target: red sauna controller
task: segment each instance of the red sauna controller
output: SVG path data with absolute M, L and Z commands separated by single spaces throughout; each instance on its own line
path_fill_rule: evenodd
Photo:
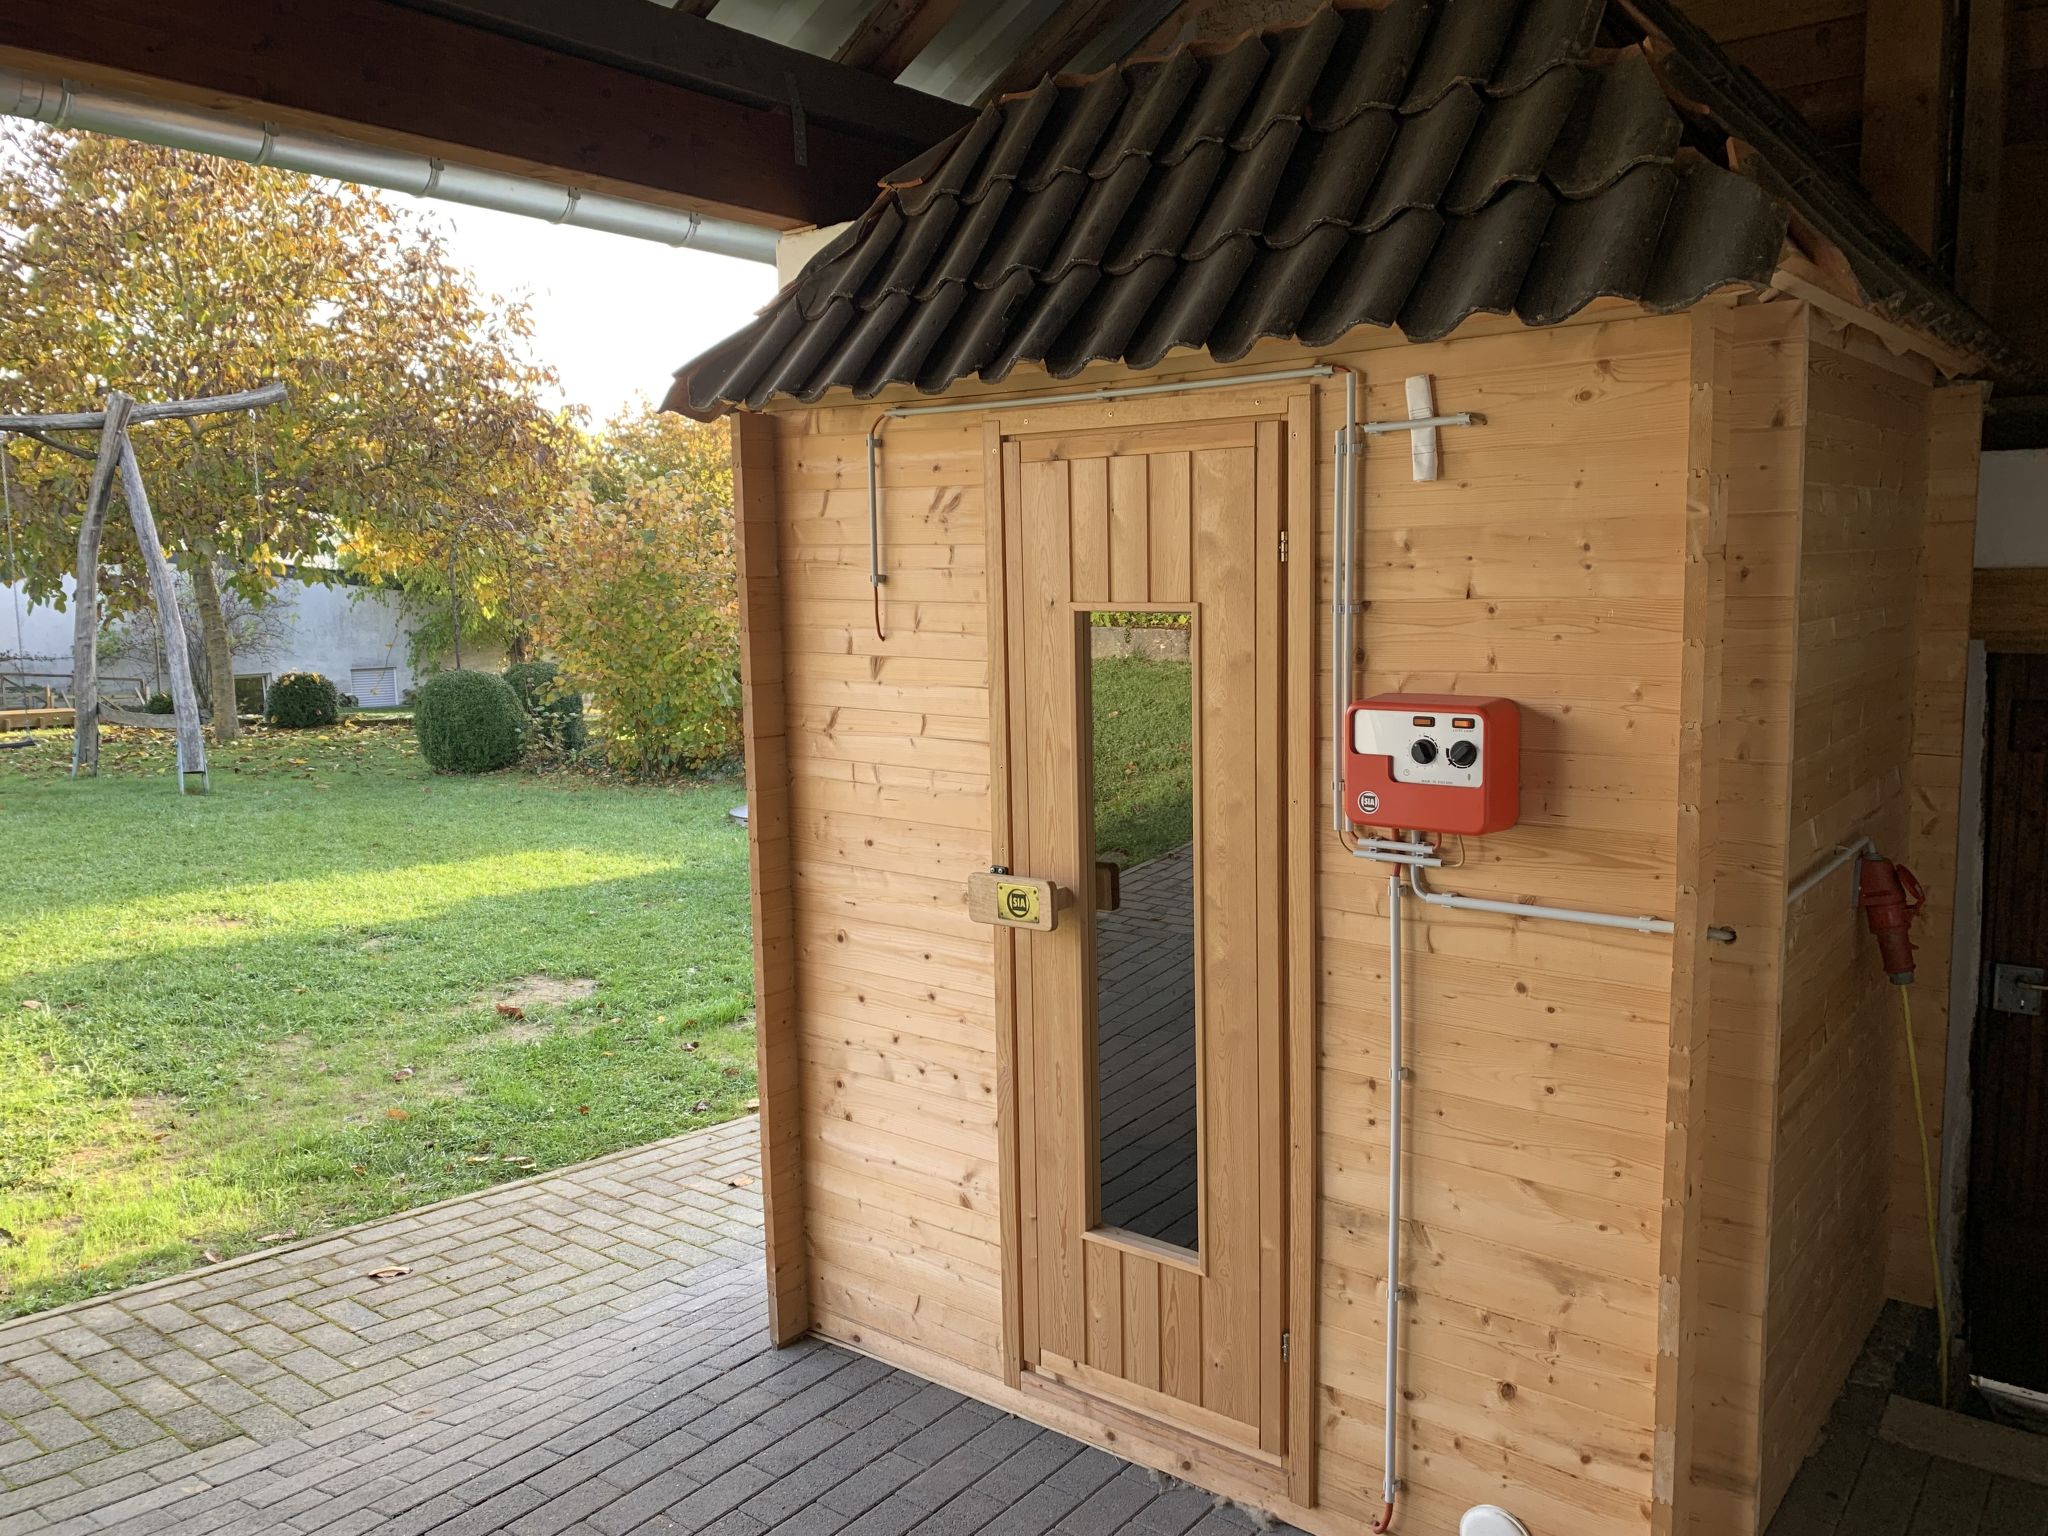
M 1519 709 L 1511 699 L 1390 692 L 1353 703 L 1347 712 L 1344 775 L 1347 816 L 1352 823 L 1381 828 L 1452 834 L 1484 834 L 1514 826 L 1519 816 Z

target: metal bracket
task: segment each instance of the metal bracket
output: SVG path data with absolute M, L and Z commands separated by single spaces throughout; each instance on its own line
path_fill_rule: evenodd
M 797 79 L 794 73 L 785 71 L 785 77 L 792 122 L 794 164 L 801 168 L 808 168 L 807 118 L 800 96 Z
M 1991 1007 L 1996 1011 L 2038 1017 L 2044 1015 L 2044 999 L 2048 999 L 2048 970 L 2001 962 L 1991 967 Z

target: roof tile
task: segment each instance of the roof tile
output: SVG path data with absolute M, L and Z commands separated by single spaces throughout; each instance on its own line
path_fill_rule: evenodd
M 1609 13 L 1604 0 L 1394 0 L 1382 9 L 1325 9 L 1299 27 L 1252 36 L 1218 51 L 1185 50 L 1077 79 L 1052 79 L 988 107 L 975 122 L 886 181 L 880 199 L 750 326 L 684 369 L 667 404 L 698 416 L 846 387 L 862 399 L 895 384 L 936 394 L 970 373 L 994 380 L 1029 362 L 1063 378 L 1098 360 L 1147 369 L 1176 348 L 1197 347 L 1230 362 L 1266 336 L 1325 346 L 1358 325 L 1398 325 L 1416 341 L 1443 337 L 1474 313 L 1514 314 L 1533 326 L 1559 322 L 1603 295 L 1679 310 L 1719 287 L 1767 284 L 1780 259 L 1788 201 L 1843 238 L 1885 226 L 1865 197 L 1797 145 L 1739 175 L 1681 147 L 1687 128 L 1661 80 L 1680 46 L 1686 89 L 1719 90 L 1744 121 L 1768 126 L 1713 47 L 1671 21 L 1641 46 L 1605 46 L 1647 35 L 1631 16 L 1668 11 L 1665 0 L 1633 0 Z M 1952 301 L 1917 277 L 1900 292 L 1932 316 Z M 1709 121 L 1696 142 L 1716 143 Z

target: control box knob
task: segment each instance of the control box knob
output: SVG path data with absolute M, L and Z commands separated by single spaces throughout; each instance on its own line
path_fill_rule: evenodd
M 1429 738 L 1418 738 L 1410 746 L 1410 755 L 1416 763 L 1426 765 L 1434 761 L 1438 755 L 1437 745 Z
M 1474 742 L 1462 740 L 1454 743 L 1447 749 L 1446 756 L 1451 765 L 1460 769 L 1469 769 L 1476 761 L 1479 754 L 1478 746 Z

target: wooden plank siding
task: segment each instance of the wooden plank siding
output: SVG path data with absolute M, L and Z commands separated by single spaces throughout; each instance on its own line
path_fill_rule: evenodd
M 1318 357 L 1358 369 L 1363 418 L 1405 416 L 1404 378 L 1430 373 L 1439 410 L 1483 412 L 1486 425 L 1443 432 L 1443 479 L 1414 483 L 1405 434 L 1369 438 L 1363 456 L 1357 689 L 1504 694 L 1524 702 L 1523 819 L 1507 833 L 1452 842 L 1433 884 L 1466 894 L 1680 918 L 1675 940 L 1411 905 L 1407 965 L 1410 1173 L 1402 1346 L 1404 1528 L 1451 1529 L 1470 1504 L 1501 1502 L 1539 1530 L 1755 1532 L 1839 1380 L 1837 1344 L 1881 1295 L 1900 1208 L 1888 1086 L 1896 1036 L 1867 1029 L 1868 977 L 1830 981 L 1851 914 L 1820 895 L 1787 920 L 1786 881 L 1873 815 L 1889 841 L 1926 859 L 1954 815 L 1938 786 L 1968 598 L 1952 602 L 1966 463 L 1957 402 L 1927 414 L 1928 386 L 1827 333 L 1797 301 L 1715 306 L 1662 318 L 1607 301 L 1546 332 L 1484 318 L 1429 346 L 1366 330 Z M 1342 381 L 1321 381 L 1285 418 L 1289 625 L 1311 629 L 1286 655 L 1293 857 L 1312 851 L 1314 901 L 1285 942 L 1314 1057 L 1287 1065 L 1314 1114 L 1294 1119 L 1293 1225 L 1312 1216 L 1313 1262 L 1299 1278 L 1321 1315 L 1295 1343 L 1288 1395 L 1314 1414 L 1313 1461 L 1251 1460 L 1017 1366 L 1042 1345 L 1015 1292 L 1036 1269 L 1033 1177 L 1001 1112 L 1015 1048 L 996 984 L 1010 941 L 966 920 L 962 885 L 1012 848 L 998 743 L 1021 740 L 1031 705 L 994 687 L 1019 569 L 989 511 L 1032 467 L 1007 432 L 1083 429 L 1088 408 L 1067 405 L 892 421 L 882 455 L 886 638 L 877 638 L 866 576 L 865 436 L 877 403 L 786 407 L 746 443 L 772 467 L 787 718 L 789 913 L 807 1306 L 818 1331 L 1333 1536 L 1379 1515 L 1386 1152 L 1386 870 L 1348 858 L 1327 829 L 1332 445 Z M 1075 1319 L 1076 1350 L 1168 1395 L 1189 1365 L 1111 1306 L 1104 1254 Z M 1120 521 L 1115 481 L 1070 568 L 1112 602 L 1175 580 L 1173 558 Z M 1300 366 L 1302 350 L 1268 342 L 1230 370 L 1184 354 L 1154 372 L 1162 381 Z M 1100 453 L 1187 410 L 1167 396 L 1103 414 Z M 1054 386 L 1040 376 L 955 390 L 956 401 L 1132 380 L 1113 369 Z M 1802 1229 L 1866 1260 L 1865 1272 L 1827 1287 Z M 1938 1108 L 1941 1017 L 1931 1007 L 1922 1033 Z M 1166 1283 L 1126 1257 L 1114 1279 L 1126 1296 Z M 1948 496 L 1936 542 L 1922 546 L 1928 492 Z M 1856 1148 L 1822 1146 L 1853 1103 Z M 1704 922 L 1735 926 L 1735 946 L 1696 943 Z M 1922 655 L 1913 626 L 1940 615 L 1940 640 Z
M 1977 386 L 1937 387 L 1929 374 L 1877 354 L 1843 350 L 1838 333 L 1817 332 L 1810 350 L 1798 613 L 1799 643 L 1788 854 L 1793 879 L 1861 836 L 1918 870 L 1930 896 L 1917 930 L 1916 1039 L 1932 1149 L 1938 1163 L 1947 1027 L 1948 963 L 1980 397 Z M 1931 1301 L 1924 1201 L 1896 991 L 1885 979 L 1854 902 L 1854 869 L 1843 868 L 1788 911 L 1771 1176 L 1761 1431 L 1760 1512 L 1767 1519 L 1814 1440 L 1884 1298 Z

